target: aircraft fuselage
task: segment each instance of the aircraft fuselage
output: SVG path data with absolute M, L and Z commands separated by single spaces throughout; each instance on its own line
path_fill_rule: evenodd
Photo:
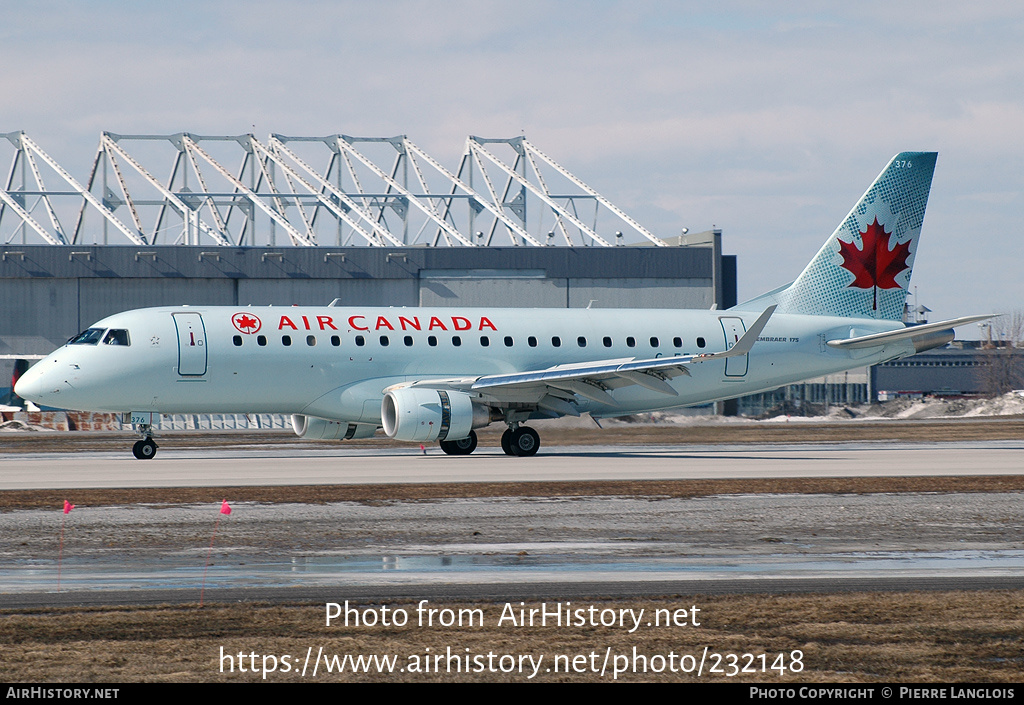
M 380 424 L 383 390 L 396 384 L 433 378 L 464 378 L 550 368 L 559 364 L 710 354 L 729 349 L 757 317 L 757 312 L 624 309 L 440 309 L 345 307 L 181 307 L 141 309 L 109 316 L 89 330 L 127 331 L 127 341 L 69 343 L 38 363 L 23 378 L 18 388 L 45 405 L 89 411 L 183 413 L 276 413 L 301 414 L 353 422 Z M 677 396 L 633 385 L 611 390 L 615 405 L 582 398 L 577 410 L 605 417 L 703 403 L 761 391 L 793 382 L 912 354 L 915 347 L 906 340 L 866 350 L 842 351 L 826 346 L 824 341 L 902 328 L 897 322 L 776 313 L 748 355 L 690 365 L 690 375 L 667 380 Z

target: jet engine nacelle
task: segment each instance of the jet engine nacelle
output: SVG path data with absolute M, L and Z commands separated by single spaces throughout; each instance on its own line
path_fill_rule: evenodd
M 471 395 L 461 392 L 412 387 L 388 391 L 383 398 L 381 413 L 385 433 L 390 437 L 404 441 L 460 440 L 469 437 L 471 429 L 487 426 L 491 421 L 488 407 L 473 402 Z
M 296 414 L 291 416 L 293 429 L 298 436 L 304 439 L 317 440 L 331 440 L 369 438 L 373 436 L 377 428 L 376 424 L 363 424 L 332 420 L 316 417 Z

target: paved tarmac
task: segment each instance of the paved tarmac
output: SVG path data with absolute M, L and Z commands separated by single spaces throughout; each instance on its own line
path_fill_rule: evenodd
M 434 445 L 425 456 L 415 447 L 396 449 L 339 448 L 335 450 L 307 450 L 296 444 L 255 446 L 228 450 L 176 449 L 169 442 L 152 461 L 137 461 L 131 455 L 127 444 L 123 453 L 98 452 L 0 455 L 0 489 L 313 485 L 444 482 L 555 481 L 668 479 L 903 476 L 1016 475 L 1024 473 L 1024 440 L 932 443 L 854 442 L 825 445 L 797 444 L 694 446 L 591 446 L 543 448 L 534 458 L 511 458 L 492 448 L 482 448 L 469 457 L 446 456 Z

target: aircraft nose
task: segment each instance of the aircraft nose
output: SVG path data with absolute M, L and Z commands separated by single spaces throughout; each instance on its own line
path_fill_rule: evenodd
M 41 375 L 39 370 L 31 368 L 19 377 L 13 390 L 18 397 L 31 401 L 37 401 L 41 390 Z

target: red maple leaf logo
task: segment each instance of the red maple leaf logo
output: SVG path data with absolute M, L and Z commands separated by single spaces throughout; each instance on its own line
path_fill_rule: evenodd
M 891 233 L 885 230 L 876 217 L 861 235 L 863 248 L 859 250 L 854 243 L 839 241 L 840 253 L 844 260 L 841 265 L 853 274 L 855 278 L 849 288 L 874 289 L 873 310 L 877 310 L 877 288 L 888 289 L 901 288 L 894 278 L 909 267 L 907 260 L 910 254 L 909 243 L 897 243 L 890 251 L 889 246 L 889 237 Z
M 255 316 L 251 316 L 245 313 L 236 313 L 231 320 L 236 329 L 245 334 L 252 334 L 257 332 L 261 327 L 261 322 L 259 318 Z

